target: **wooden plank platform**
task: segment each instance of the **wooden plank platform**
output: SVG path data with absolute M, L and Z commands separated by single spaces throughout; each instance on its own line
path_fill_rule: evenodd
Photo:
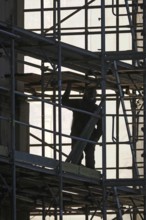
M 13 29 L 13 35 L 15 35 L 15 43 L 16 47 L 15 48 L 18 53 L 25 55 L 42 60 L 45 62 L 53 63 L 57 65 L 58 61 L 58 43 L 52 38 L 47 38 L 40 35 L 17 27 L 13 27 L 7 26 L 1 23 L 0 24 L 1 30 L 4 30 L 7 37 L 2 37 L 3 43 L 7 48 L 10 47 L 10 43 L 11 43 L 10 39 L 12 38 L 11 33 Z M 143 86 L 143 72 L 145 71 L 143 66 L 139 67 L 128 64 L 126 61 L 127 60 L 144 59 L 146 55 L 142 52 L 124 51 L 117 52 L 105 52 L 105 61 L 107 68 L 106 80 L 107 82 L 107 89 L 112 89 L 117 90 L 116 82 L 111 70 L 113 61 L 117 61 L 117 68 L 119 72 L 122 87 L 135 88 L 135 83 L 137 90 Z M 89 51 L 72 45 L 61 42 L 61 51 L 62 66 L 72 69 L 74 76 L 73 80 L 84 82 L 83 78 L 91 73 L 95 80 L 102 79 L 101 72 L 101 61 L 102 53 L 100 52 Z M 56 77 L 54 73 L 50 73 L 46 76 L 48 77 L 47 82 L 49 82 L 49 78 Z M 33 84 L 37 76 L 33 74 L 33 79 L 28 82 Z M 81 75 L 77 74 L 76 71 L 83 73 L 82 79 L 80 79 Z M 26 74 L 25 78 L 26 77 L 31 77 Z M 37 80 L 37 83 L 40 83 L 40 80 Z M 125 60 L 124 63 L 120 60 Z M 39 89 L 38 85 L 35 86 Z M 71 73 L 67 75 L 73 75 Z
M 37 212 L 39 208 L 42 204 L 44 198 L 46 203 L 49 207 L 54 200 L 54 204 L 51 213 L 53 213 L 54 207 L 58 206 L 60 175 L 58 167 L 59 161 L 50 158 L 46 158 L 39 156 L 16 151 L 15 154 L 16 176 L 17 194 L 18 206 L 20 207 L 24 205 L 33 212 Z M 64 213 L 70 210 L 70 214 L 76 213 L 77 214 L 82 213 L 86 210 L 83 209 L 87 206 L 91 212 L 97 208 L 101 211 L 102 197 L 102 177 L 99 171 L 92 170 L 85 167 L 67 163 L 62 163 L 63 192 Z M 143 196 L 140 190 L 128 187 L 117 186 L 117 189 L 120 202 L 121 205 L 132 205 L 134 201 L 137 206 L 141 206 L 143 203 Z M 0 184 L 6 191 L 11 189 L 12 168 L 10 159 L 5 149 L 0 148 L 1 149 L 0 156 L 0 167 L 1 173 Z M 107 196 L 108 208 L 112 210 L 116 209 L 115 204 L 115 196 L 113 192 L 113 187 L 107 187 Z M 8 200 L 4 201 L 8 203 Z M 33 207 L 35 202 L 35 208 Z M 80 209 L 82 206 L 82 212 Z

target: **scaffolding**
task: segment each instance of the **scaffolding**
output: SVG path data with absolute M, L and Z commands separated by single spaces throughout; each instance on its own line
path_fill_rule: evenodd
M 0 195 L 1 209 L 0 213 L 1 219 L 9 219 L 16 220 L 22 219 L 27 220 L 38 217 L 43 220 L 52 219 L 61 220 L 67 216 L 82 216 L 86 219 L 108 219 L 133 220 L 146 219 L 145 180 L 146 173 L 145 150 L 146 139 L 145 134 L 146 123 L 145 116 L 146 103 L 145 72 L 146 40 L 145 36 L 146 18 L 146 0 L 80 0 L 76 1 L 54 0 L 37 0 L 33 6 L 27 0 L 18 9 L 18 1 L 13 1 L 10 19 L 0 19 L 0 61 L 1 71 L 0 94 L 1 100 L 0 111 Z M 102 136 L 96 145 L 96 152 L 95 156 L 96 166 L 95 170 L 82 166 L 77 165 L 77 155 L 83 152 L 87 142 L 89 130 L 93 125 L 95 120 L 91 120 L 88 127 L 83 128 L 83 133 L 81 137 L 72 137 L 69 132 L 68 115 L 67 106 L 62 105 L 62 96 L 67 86 L 68 82 L 72 82 L 72 89 L 71 98 L 81 99 L 86 86 L 97 89 L 96 100 L 102 110 Z M 71 142 L 74 138 L 78 140 L 76 150 L 71 152 Z M 20 25 L 18 21 L 21 16 L 27 25 Z M 6 206 L 8 213 L 3 211 Z M 1 6 L 6 11 L 5 4 Z M 96 117 L 100 117 L 98 111 Z M 22 10 L 23 14 L 19 15 Z

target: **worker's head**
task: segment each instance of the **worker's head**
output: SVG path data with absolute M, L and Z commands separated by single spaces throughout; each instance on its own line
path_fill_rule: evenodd
M 84 99 L 85 100 L 94 101 L 95 103 L 96 99 L 96 89 L 94 88 L 86 88 L 84 92 L 83 100 Z

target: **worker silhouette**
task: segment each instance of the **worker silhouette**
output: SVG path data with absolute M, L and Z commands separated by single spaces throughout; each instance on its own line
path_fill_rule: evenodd
M 73 136 L 80 137 L 83 130 L 89 121 L 92 116 L 92 115 L 87 113 L 88 112 L 93 113 L 98 109 L 98 105 L 95 104 L 96 100 L 96 89 L 94 88 L 86 88 L 82 99 L 69 99 L 70 94 L 71 90 L 71 83 L 68 83 L 66 90 L 62 97 L 62 104 L 67 106 L 68 107 L 75 108 L 71 111 L 73 111 L 73 116 L 71 130 L 71 136 Z M 94 169 L 95 167 L 95 161 L 94 157 L 95 147 L 96 143 L 88 143 L 88 141 L 84 149 L 85 155 L 85 159 L 86 167 Z M 89 140 L 96 142 L 98 141 L 102 134 L 102 123 L 101 118 L 99 118 L 89 138 Z M 78 140 L 72 138 L 72 150 Z M 83 158 L 83 152 L 78 163 L 78 165 L 80 165 Z M 82 110 L 87 112 L 85 113 L 81 112 L 77 110 Z

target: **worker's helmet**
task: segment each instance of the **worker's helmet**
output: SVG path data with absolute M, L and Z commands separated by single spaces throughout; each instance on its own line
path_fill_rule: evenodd
M 95 101 L 96 99 L 96 89 L 94 88 L 89 87 L 85 89 L 83 99 L 90 100 L 91 101 Z

